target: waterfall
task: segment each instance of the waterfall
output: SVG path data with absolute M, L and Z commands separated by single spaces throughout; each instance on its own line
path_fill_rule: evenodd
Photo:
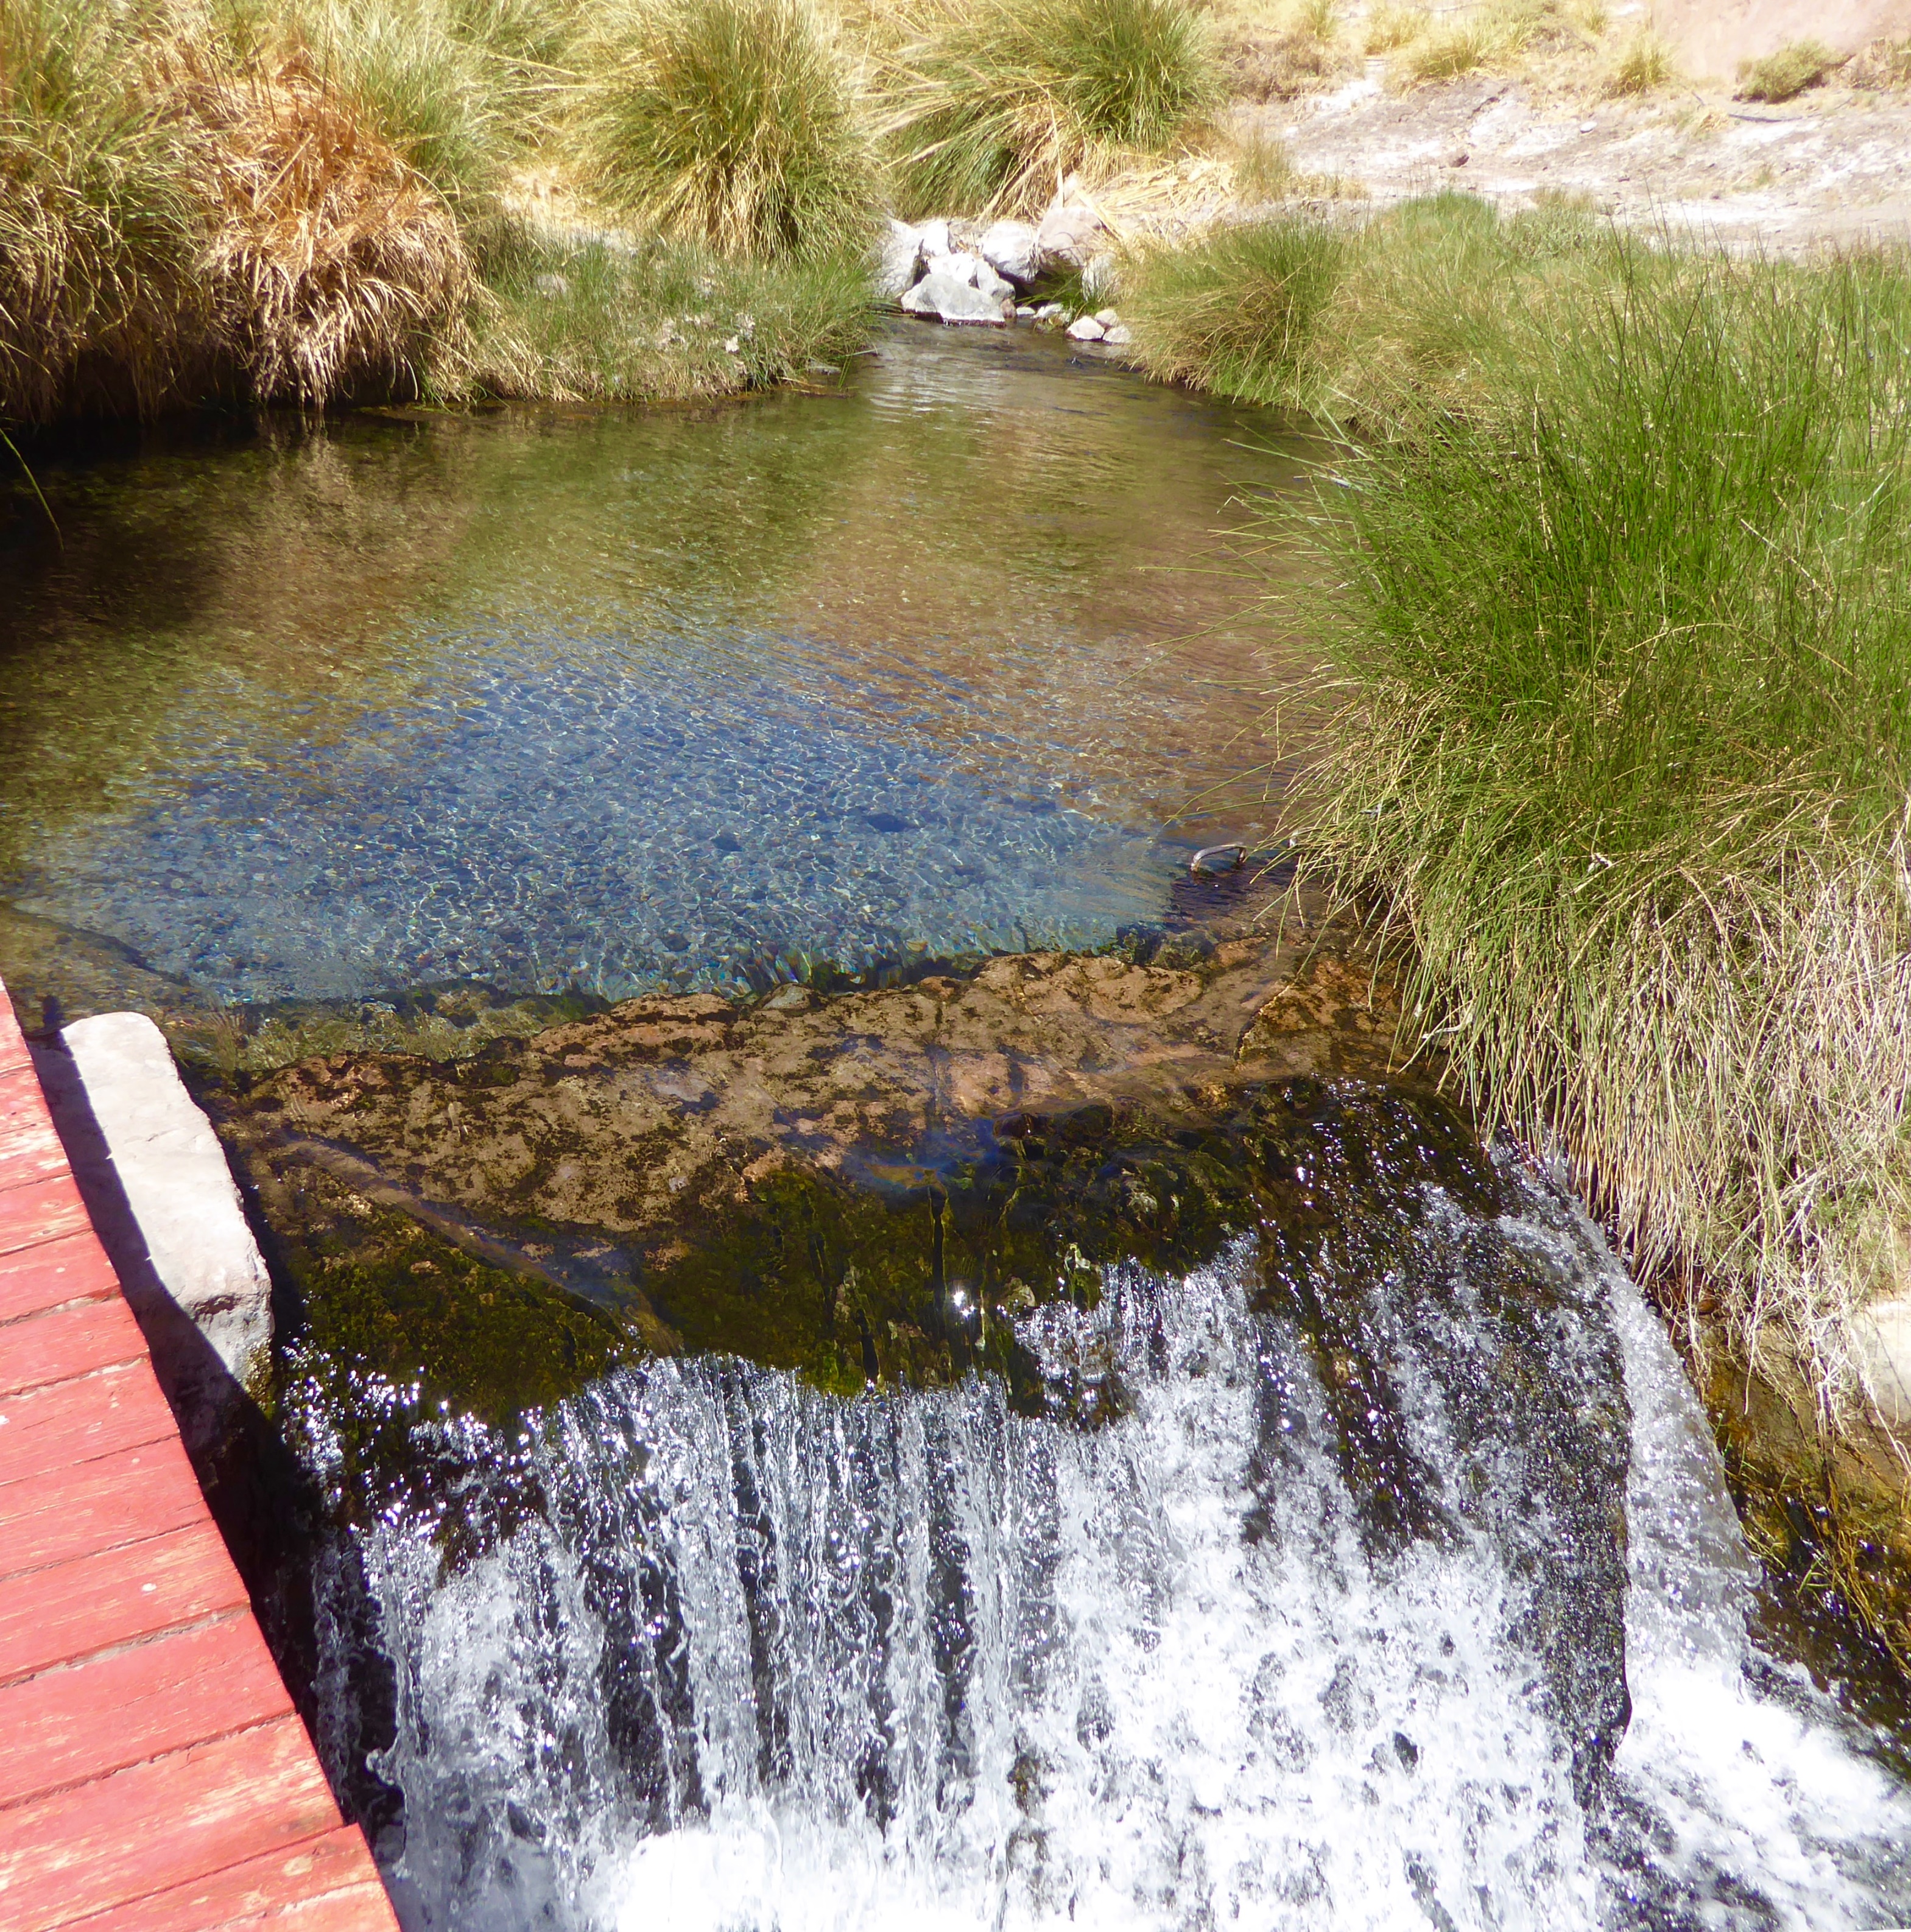
M 389 1796 L 374 1840 L 407 1927 L 743 1932 L 1076 1926 L 1115 1928 L 1883 1926 L 1911 1916 L 1911 1796 L 1877 1745 L 1795 1669 L 1758 1656 L 1746 1632 L 1753 1575 L 1706 1426 L 1657 1320 L 1570 1204 L 1520 1179 L 1516 1211 L 1485 1214 L 1427 1185 L 1412 1204 L 1411 1238 L 1383 1270 L 1350 1237 L 1300 1284 L 1250 1237 L 1183 1276 L 1112 1266 L 1096 1306 L 1052 1304 L 1019 1326 L 1052 1396 L 1046 1414 L 1018 1413 L 996 1378 L 844 1399 L 730 1358 L 664 1359 L 620 1372 L 509 1432 L 418 1409 L 415 1391 L 366 1382 L 358 1400 L 409 1433 L 422 1472 L 361 1499 L 319 1556 L 320 1744 L 337 1774 L 370 1774 Z M 314 1406 L 307 1454 L 339 1498 L 362 1480 Z

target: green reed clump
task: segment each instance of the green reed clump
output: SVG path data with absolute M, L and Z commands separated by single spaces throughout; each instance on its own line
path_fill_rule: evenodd
M 1371 904 L 1408 952 L 1414 1016 L 1490 1118 L 1563 1150 L 1645 1265 L 1702 1290 L 1748 1357 L 1766 1348 L 1806 1371 L 1829 1415 L 1853 1392 L 1850 1316 L 1894 1276 L 1911 1200 L 1904 1106 L 1911 1085 L 1911 887 L 1904 836 L 1911 771 L 1911 280 L 1882 257 L 1810 269 L 1672 257 L 1616 243 L 1606 293 L 1476 338 L 1461 396 L 1396 396 L 1394 434 L 1347 454 L 1324 542 L 1347 593 L 1330 639 L 1342 705 L 1305 793 L 1316 861 Z
M 629 0 L 608 14 L 582 117 L 583 136 L 605 201 L 651 227 L 738 256 L 825 256 L 862 244 L 872 230 L 877 196 L 874 151 L 862 119 L 856 75 L 820 16 L 801 0 Z
M 946 9 L 896 59 L 892 92 L 897 106 L 886 130 L 896 159 L 897 188 L 906 212 L 963 211 L 1034 214 L 1052 197 L 1070 171 L 1099 167 L 1120 150 L 1162 150 L 1219 100 L 1218 58 L 1205 22 L 1186 0 L 979 0 L 979 4 Z
M 1217 230 L 1198 246 L 1161 252 L 1125 280 L 1121 312 L 1133 335 L 1136 354 L 1155 375 L 1245 402 L 1292 406 L 1316 357 L 1320 319 L 1342 281 L 1350 244 L 1346 236 L 1318 220 L 1297 218 Z
M 1842 64 L 1841 57 L 1816 40 L 1789 43 L 1762 59 L 1747 63 L 1742 68 L 1737 97 L 1749 100 L 1775 103 L 1789 100 L 1822 81 Z
M 1618 244 L 1611 230 L 1584 212 L 1554 204 L 1506 220 L 1478 197 L 1448 193 L 1402 204 L 1353 227 L 1293 210 L 1210 231 L 1183 244 L 1138 250 L 1124 266 L 1122 310 L 1135 334 L 1135 358 L 1160 377 L 1390 436 L 1402 420 L 1402 406 L 1435 398 L 1456 404 L 1485 362 L 1504 356 L 1514 339 L 1544 338 L 1555 310 L 1564 315 L 1610 291 Z
M 198 224 L 190 154 L 147 90 L 139 44 L 120 15 L 88 0 L 0 0 L 0 419 L 44 422 L 66 406 L 138 411 L 169 394 L 204 333 L 205 304 L 193 275 Z
M 549 399 L 561 400 L 682 400 L 778 385 L 815 372 L 830 380 L 831 366 L 867 342 L 871 317 L 866 266 L 856 256 L 750 262 L 722 256 L 698 244 L 655 240 L 640 245 L 523 244 L 496 267 L 489 282 L 492 298 L 476 320 L 471 349 L 445 357 L 434 375 L 434 393 L 443 400 Z

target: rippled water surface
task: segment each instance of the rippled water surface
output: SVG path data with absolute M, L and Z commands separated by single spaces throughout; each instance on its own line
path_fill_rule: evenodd
M 1057 341 L 898 327 L 835 388 L 699 410 L 376 418 L 100 461 L 45 478 L 64 541 L 16 540 L 0 612 L 0 898 L 25 916 L 117 940 L 151 967 L 216 998 L 349 998 L 467 976 L 515 989 L 729 985 L 817 958 L 856 970 L 885 958 L 1105 938 L 1155 916 L 1192 841 L 1262 832 L 1267 809 L 1238 775 L 1263 754 L 1252 726 L 1263 692 L 1292 675 L 1268 630 L 1239 621 L 1252 590 L 1218 536 L 1248 497 L 1300 488 L 1300 457 L 1269 425 L 1070 358 Z

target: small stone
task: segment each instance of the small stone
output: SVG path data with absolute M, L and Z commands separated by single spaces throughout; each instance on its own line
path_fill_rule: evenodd
M 925 264 L 934 256 L 946 255 L 952 251 L 950 220 L 945 218 L 939 218 L 922 224 L 916 232 L 920 252 Z
M 1120 318 L 1117 310 L 1111 307 L 1095 312 L 1094 318 L 1106 330 L 1119 324 Z
M 1108 346 L 1129 346 L 1132 342 L 1132 333 L 1126 326 L 1118 323 L 1106 328 L 1102 339 Z
M 1034 317 L 1039 320 L 1054 320 L 1061 318 L 1065 312 L 1060 303 L 1052 301 L 1041 304 L 1034 310 Z
M 1035 320 L 1042 311 L 1036 304 L 1022 304 L 1017 306 L 1016 312 L 1018 320 Z
M 1086 342 L 1099 341 L 1103 339 L 1105 332 L 1102 325 L 1093 316 L 1085 315 L 1078 317 L 1068 326 L 1066 334 L 1072 340 Z

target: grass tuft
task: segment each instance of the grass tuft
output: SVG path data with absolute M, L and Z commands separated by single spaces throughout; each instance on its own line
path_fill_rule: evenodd
M 1639 29 L 1621 46 L 1605 76 L 1602 88 L 1608 96 L 1619 98 L 1641 96 L 1669 84 L 1677 76 L 1675 58 L 1670 44 L 1648 27 Z
M 1325 694 L 1338 708 L 1297 804 L 1304 848 L 1400 945 L 1414 1041 L 1437 1046 L 1486 1118 L 1568 1154 L 1585 1190 L 1692 1321 L 1717 1319 L 1738 1357 L 1804 1382 L 1834 1426 L 1861 1398 L 1853 1317 L 1870 1297 L 1911 1292 L 1911 428 L 1902 372 L 1911 362 L 1911 275 L 1895 256 L 1793 266 L 1656 248 L 1562 204 L 1504 220 L 1480 202 L 1451 194 L 1404 206 L 1331 236 L 1291 217 L 1137 257 L 1126 272 L 1123 311 L 1153 372 L 1363 429 L 1345 444 L 1314 531 L 1335 593 L 1316 614 L 1332 662 Z
M 44 423 L 69 408 L 91 412 L 149 411 L 170 395 L 204 338 L 206 308 L 193 274 L 199 222 L 188 152 L 148 88 L 138 48 L 111 14 L 88 0 L 0 0 L 0 417 Z
M 1844 79 L 1852 87 L 1870 90 L 1889 90 L 1911 87 L 1911 37 L 1879 38 L 1865 44 L 1844 70 Z
M 854 76 L 820 17 L 800 0 L 634 0 L 616 6 L 604 24 L 601 66 L 590 86 L 583 124 L 603 196 L 614 208 L 670 236 L 700 241 L 731 255 L 822 256 L 859 244 L 872 229 L 877 191 L 873 150 L 863 127 Z
M 938 14 L 927 32 L 896 56 L 897 110 L 888 124 L 904 212 L 1038 212 L 1072 171 L 1097 169 L 1120 150 L 1162 151 L 1218 102 L 1219 65 L 1206 23 L 1184 0 L 982 0 Z
M 1816 40 L 1787 44 L 1764 58 L 1742 64 L 1737 97 L 1748 100 L 1772 103 L 1786 101 L 1820 82 L 1842 64 L 1841 58 Z
M 1125 277 L 1122 314 L 1133 336 L 1133 354 L 1156 376 L 1249 403 L 1292 406 L 1316 344 L 1322 312 L 1340 283 L 1347 244 L 1343 236 L 1321 221 L 1290 218 L 1216 230 L 1199 245 L 1144 256 Z

